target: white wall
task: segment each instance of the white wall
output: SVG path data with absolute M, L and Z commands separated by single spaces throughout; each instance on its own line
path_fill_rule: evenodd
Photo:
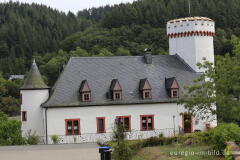
M 91 134 L 91 136 L 97 136 L 102 134 L 96 134 L 97 130 L 96 117 L 106 117 L 106 132 L 112 132 L 112 130 L 116 116 L 126 116 L 131 115 L 131 128 L 133 132 L 140 130 L 140 115 L 154 115 L 154 126 L 156 131 L 162 129 L 173 128 L 173 115 L 175 115 L 175 127 L 176 133 L 178 130 L 178 126 L 182 127 L 182 116 L 179 114 L 186 111 L 183 106 L 179 106 L 175 103 L 162 103 L 160 104 L 149 104 L 127 105 L 100 106 L 79 107 L 59 108 L 49 108 L 47 111 L 47 125 L 48 135 L 60 135 L 66 139 L 72 136 L 65 136 L 65 119 L 80 119 L 81 134 Z M 195 125 L 195 121 L 193 118 L 193 130 L 198 129 L 202 130 L 205 129 L 205 122 L 201 122 L 197 125 Z M 142 131 L 141 134 L 149 134 L 148 131 Z M 164 136 L 169 136 L 168 134 Z
M 33 134 L 35 131 L 38 136 L 44 136 L 45 134 L 44 126 L 43 111 L 42 107 L 40 105 L 45 102 L 48 98 L 49 94 L 48 89 L 45 89 L 41 90 L 21 90 L 22 98 L 21 112 L 22 111 L 27 111 L 27 121 L 22 121 L 22 135 L 25 136 L 29 130 L 31 130 Z

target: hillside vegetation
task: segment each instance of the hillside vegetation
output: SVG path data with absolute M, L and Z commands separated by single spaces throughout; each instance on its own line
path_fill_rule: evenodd
M 0 111 L 13 115 L 19 113 L 19 98 L 18 89 L 22 82 L 6 82 L 10 74 L 27 74 L 34 56 L 45 81 L 49 86 L 53 86 L 68 60 L 72 56 L 116 56 L 143 55 L 143 48 L 151 48 L 153 54 L 168 54 L 168 40 L 166 34 L 166 21 L 173 19 L 188 16 L 188 0 L 139 0 L 132 3 L 95 8 L 79 11 L 76 15 L 70 12 L 64 13 L 42 5 L 32 4 L 21 4 L 17 2 L 0 3 L 0 90 L 2 90 L 0 100 Z M 217 101 L 218 105 L 218 118 L 228 122 L 240 122 L 238 114 L 240 103 L 231 97 L 239 98 L 240 92 L 239 85 L 240 23 L 240 0 L 191 0 L 191 16 L 203 16 L 211 18 L 216 22 L 216 37 L 214 38 L 215 48 L 215 54 L 221 56 L 216 58 L 216 76 L 214 73 L 215 84 L 223 94 L 219 96 L 221 101 Z M 230 55 L 224 56 L 227 52 Z
M 112 52 L 108 55 L 141 55 L 143 48 L 149 47 L 152 48 L 154 54 L 168 54 L 168 42 L 165 31 L 166 22 L 171 19 L 188 16 L 188 0 L 140 0 L 130 4 L 123 4 L 96 8 L 80 11 L 75 15 L 70 12 L 66 14 L 43 5 L 31 4 L 21 4 L 16 2 L 2 3 L 0 5 L 0 70 L 6 79 L 11 74 L 25 74 L 32 59 L 33 55 L 42 57 L 48 55 L 42 61 L 47 63 L 57 56 L 60 49 L 64 49 L 70 57 L 70 51 L 74 50 L 78 47 L 89 55 L 98 55 L 104 49 L 106 53 Z M 229 40 L 232 34 L 234 34 L 239 37 L 240 35 L 239 21 L 240 1 L 236 0 L 191 0 L 191 16 L 204 16 L 212 18 L 216 21 L 217 33 L 215 40 L 215 53 L 221 55 L 232 51 L 232 46 Z M 45 72 L 50 84 L 54 83 L 55 79 L 51 79 Z M 58 62 L 58 69 L 62 64 Z M 42 66 L 41 69 L 42 70 L 47 66 Z

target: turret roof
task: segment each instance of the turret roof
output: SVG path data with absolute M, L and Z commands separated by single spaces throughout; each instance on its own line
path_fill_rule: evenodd
M 27 77 L 24 82 L 24 84 L 21 88 L 22 90 L 26 90 L 30 89 L 28 90 L 37 89 L 48 89 L 49 87 L 45 84 L 39 71 L 37 65 L 35 61 L 35 60 L 34 58 L 29 74 L 28 73 Z

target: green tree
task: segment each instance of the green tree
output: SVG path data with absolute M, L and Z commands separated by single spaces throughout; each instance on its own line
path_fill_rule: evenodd
M 0 112 L 3 112 L 9 115 L 14 116 L 18 115 L 20 112 L 19 95 L 19 91 L 20 85 L 15 82 L 5 80 L 0 74 Z
M 0 112 L 0 145 L 20 145 L 25 143 L 25 142 L 21 135 L 21 122 L 16 120 L 8 120 L 8 116 L 2 112 Z
M 185 93 L 183 97 L 179 99 L 178 104 L 184 104 L 187 109 L 195 115 L 200 114 L 203 116 L 207 116 L 209 112 L 210 113 L 215 115 L 217 113 L 218 121 L 229 122 L 240 122 L 240 116 L 239 118 L 240 108 L 240 71 L 240 39 L 234 36 L 232 36 L 231 42 L 234 46 L 233 55 L 226 54 L 225 56 L 216 56 L 216 62 L 215 67 L 210 63 L 206 61 L 202 64 L 198 64 L 199 68 L 204 68 L 206 71 L 202 74 L 194 81 L 194 85 L 188 86 L 185 87 Z M 214 109 L 213 105 L 217 105 L 217 110 Z
M 95 55 L 98 56 L 113 56 L 113 55 L 108 49 L 104 48 L 100 50 L 99 54 Z
M 113 141 L 117 143 L 113 146 L 114 151 L 113 154 L 114 159 L 119 160 L 130 160 L 131 158 L 132 153 L 127 140 L 126 139 L 126 135 L 124 127 L 118 120 L 116 120 L 113 132 Z
M 119 47 L 116 52 L 116 56 L 130 56 L 131 55 L 129 50 L 126 49 L 122 47 Z
M 76 47 L 76 49 L 70 52 L 70 55 L 76 57 L 85 57 L 90 56 L 88 52 L 85 50 L 79 47 Z

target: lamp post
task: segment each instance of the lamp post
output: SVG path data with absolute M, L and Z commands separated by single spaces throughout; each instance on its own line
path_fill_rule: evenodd
M 174 133 L 174 137 L 175 135 L 175 115 L 173 115 L 173 121 Z

